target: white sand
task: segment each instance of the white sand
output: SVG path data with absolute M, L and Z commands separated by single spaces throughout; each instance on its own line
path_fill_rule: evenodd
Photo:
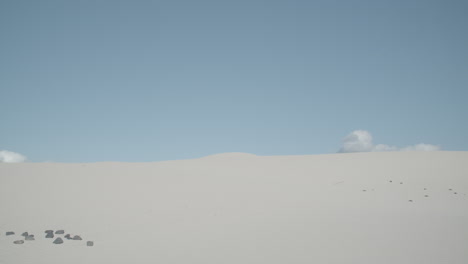
M 393 152 L 385 153 L 334 154 L 330 155 L 260 157 L 248 154 L 225 154 L 190 160 L 149 163 L 116 163 L 62 164 L 44 163 L 0 164 L 0 263 L 10 264 L 51 263 L 108 263 L 247 264 L 335 263 L 388 264 L 464 264 L 468 263 L 468 152 Z M 66 233 L 81 235 L 84 241 L 66 241 L 61 245 L 52 244 L 52 239 L 45 239 L 45 229 L 65 229 Z M 24 230 L 36 235 L 36 240 L 19 245 L 13 243 Z M 86 247 L 86 240 L 94 240 L 94 247 Z M 4 236 L 7 231 L 17 232 L 15 236 Z

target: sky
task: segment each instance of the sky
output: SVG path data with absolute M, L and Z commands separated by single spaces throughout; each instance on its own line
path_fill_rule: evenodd
M 0 4 L 0 150 L 21 154 L 32 162 L 87 162 L 110 161 L 143 162 L 195 158 L 217 153 L 244 152 L 260 155 L 295 155 L 336 153 L 348 144 L 352 135 L 372 144 L 356 148 L 363 151 L 375 150 L 373 141 L 398 151 L 424 142 L 443 150 L 468 151 L 468 2 L 463 0 L 357 0 L 353 1 L 309 0 L 164 1 L 118 0 L 44 1 L 2 0 Z

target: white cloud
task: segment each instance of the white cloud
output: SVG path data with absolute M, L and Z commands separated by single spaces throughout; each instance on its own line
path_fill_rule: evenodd
M 416 144 L 418 145 L 409 146 L 401 149 L 401 151 L 436 151 L 440 150 L 440 147 L 438 146 L 427 144 Z
M 396 151 L 435 151 L 440 150 L 440 147 L 438 146 L 427 144 L 419 144 L 405 147 L 401 148 L 384 144 L 380 144 L 374 145 L 372 135 L 368 131 L 362 130 L 356 130 L 351 133 L 343 139 L 343 144 L 339 151 L 339 152 L 343 153 L 356 152 L 373 152 Z
M 17 163 L 26 161 L 27 158 L 24 156 L 18 153 L 13 152 L 5 150 L 1 150 L 0 153 L 0 162 L 9 163 Z
M 370 133 L 366 131 L 362 130 L 356 130 L 344 138 L 342 147 L 339 152 L 365 152 L 372 151 L 373 147 L 374 147 L 372 143 L 372 137 Z

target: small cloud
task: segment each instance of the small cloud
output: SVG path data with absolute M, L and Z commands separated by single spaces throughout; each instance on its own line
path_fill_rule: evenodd
M 409 146 L 401 149 L 401 151 L 436 151 L 440 150 L 440 147 L 438 146 L 427 144 L 416 144 L 418 145 Z
M 373 147 L 371 151 L 378 152 L 394 151 L 398 151 L 398 148 L 396 147 L 383 144 L 379 144 L 374 146 Z
M 28 159 L 25 156 L 18 153 L 13 152 L 5 150 L 1 150 L 0 153 L 0 164 L 1 162 L 6 163 L 17 163 L 24 162 Z
M 363 130 L 357 130 L 355 131 L 354 131 L 343 139 L 343 144 L 339 152 L 366 152 L 371 151 L 374 147 L 372 142 L 372 138 L 371 134 L 367 131 Z
M 384 144 L 380 144 L 374 145 L 372 135 L 368 131 L 362 130 L 356 130 L 351 133 L 343 139 L 343 144 L 338 152 L 342 153 L 359 152 L 374 152 L 397 151 L 437 151 L 441 148 L 438 146 L 427 144 L 419 144 L 405 147 L 401 148 Z

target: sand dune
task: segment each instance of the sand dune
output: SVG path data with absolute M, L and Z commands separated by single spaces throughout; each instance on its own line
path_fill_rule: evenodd
M 43 163 L 0 164 L 0 263 L 204 263 L 259 263 L 271 264 L 300 263 L 362 263 L 366 264 L 385 263 L 468 264 L 468 152 L 390 152 L 299 156 L 271 156 L 265 157 L 239 153 L 215 155 L 198 159 L 149 163 L 113 163 L 63 164 Z M 46 230 L 63 230 L 63 234 L 54 234 L 54 238 L 46 238 Z M 65 239 L 66 234 L 81 236 L 82 240 Z M 24 232 L 34 236 L 34 240 L 25 240 Z M 61 245 L 52 242 L 59 237 L 64 240 Z

